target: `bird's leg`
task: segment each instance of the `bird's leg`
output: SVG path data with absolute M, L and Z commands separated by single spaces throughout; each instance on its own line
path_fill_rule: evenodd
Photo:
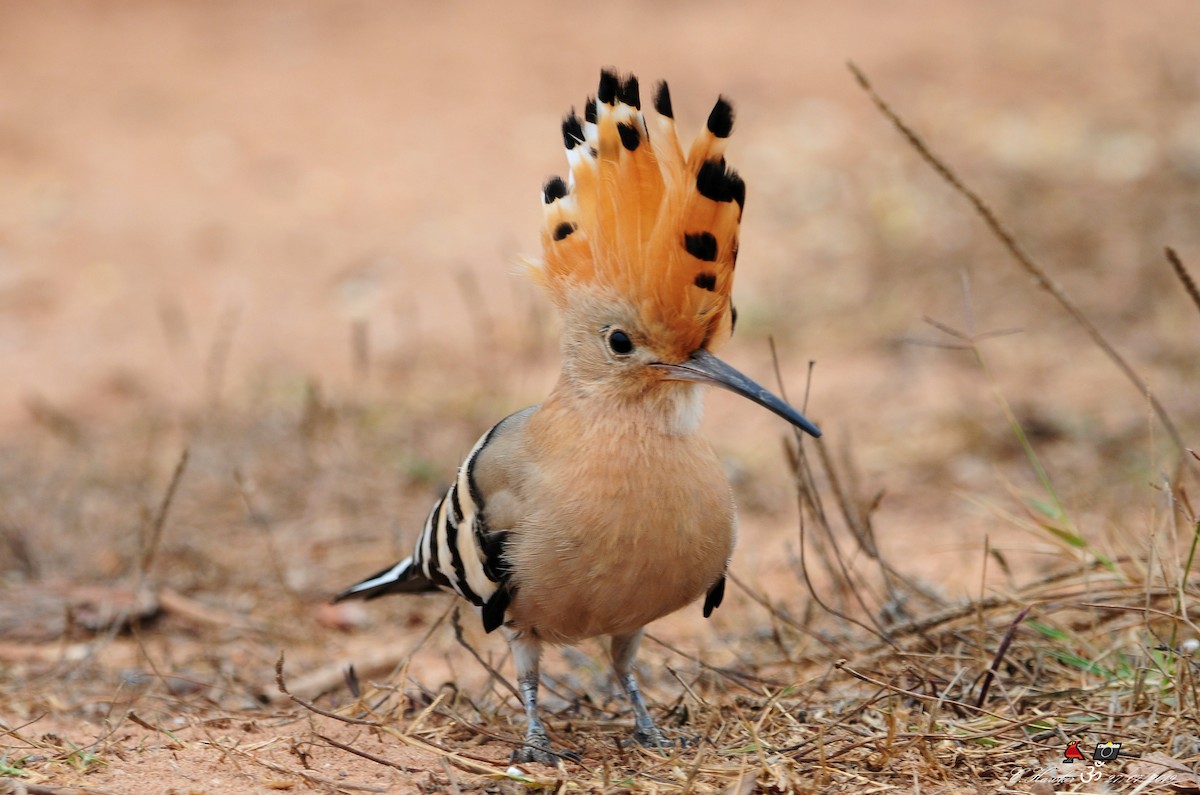
M 537 713 L 537 701 L 540 675 L 539 666 L 541 643 L 538 639 L 522 634 L 507 632 L 517 674 L 518 688 L 527 718 L 527 726 L 523 746 L 512 753 L 512 762 L 537 762 L 555 766 L 561 757 L 551 751 L 545 727 Z
M 632 671 L 633 665 L 643 632 L 640 628 L 635 632 L 629 634 L 612 636 L 611 649 L 612 661 L 615 674 L 632 705 L 635 717 L 635 728 L 634 737 L 641 745 L 651 748 L 669 748 L 674 746 L 655 725 L 648 711 Z

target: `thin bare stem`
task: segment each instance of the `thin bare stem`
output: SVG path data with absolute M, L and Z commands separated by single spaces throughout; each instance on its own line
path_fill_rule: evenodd
M 281 650 L 275 666 L 275 681 L 280 692 L 285 695 L 293 702 L 307 710 L 316 714 L 346 723 L 351 724 L 370 726 L 380 726 L 379 721 L 361 719 L 345 716 L 323 709 L 292 694 L 287 687 L 284 678 L 284 670 L 285 655 Z
M 1165 247 L 1165 253 L 1167 258 L 1177 276 L 1180 280 L 1185 290 L 1199 311 L 1200 309 L 1200 289 L 1186 268 L 1176 252 L 1170 247 Z
M 1085 331 L 1142 395 L 1146 396 L 1163 426 L 1181 452 L 1185 449 L 1183 438 L 1163 406 L 1154 395 L 1146 382 L 1142 379 L 1085 314 L 1079 306 L 1054 279 L 1023 250 L 1013 235 L 984 201 L 958 177 L 956 173 L 927 146 L 922 139 L 875 91 L 867 77 L 853 62 L 847 64 L 858 82 L 876 106 L 908 141 L 922 158 L 955 190 L 968 200 L 984 222 L 1014 259 L 1038 284 L 1042 289 L 1046 290 Z
M 995 656 L 982 681 L 979 694 L 975 706 L 982 707 L 986 701 L 988 692 L 1001 663 L 1015 636 L 1017 628 L 1030 611 L 1031 606 L 1026 606 L 1020 611 L 1010 624 L 996 652 Z
M 169 511 L 187 465 L 189 457 L 189 450 L 186 446 L 182 451 L 166 490 L 152 521 L 150 529 L 139 565 L 139 580 L 144 582 L 158 549 Z

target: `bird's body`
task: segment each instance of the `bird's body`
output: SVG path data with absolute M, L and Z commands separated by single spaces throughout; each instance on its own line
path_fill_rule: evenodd
M 344 591 L 338 599 L 446 588 L 478 606 L 486 630 L 502 627 L 512 647 L 529 726 L 519 760 L 555 761 L 535 708 L 541 643 L 570 643 L 597 636 L 611 636 L 614 669 L 635 710 L 638 740 L 654 747 L 666 742 L 651 721 L 631 672 L 643 626 L 706 595 L 705 616 L 719 605 L 737 527 L 730 487 L 714 451 L 699 433 L 702 382 L 743 394 L 813 434 L 820 433 L 802 416 L 709 352 L 731 335 L 735 316 L 730 299 L 745 186 L 723 163 L 724 142 L 732 127 L 732 109 L 722 98 L 686 156 L 675 135 L 669 95 L 663 83 L 654 102 L 661 118 L 653 137 L 640 109 L 637 81 L 606 71 L 582 123 L 572 112 L 562 127 L 571 170 L 569 185 L 555 177 L 543 188 L 545 260 L 530 267 L 558 305 L 563 324 L 563 370 L 553 390 L 543 403 L 509 416 L 485 433 L 465 460 L 455 482 L 430 513 L 412 556 Z
M 618 417 L 596 417 L 586 399 L 559 397 L 513 419 L 513 434 L 528 467 L 524 481 L 511 493 L 518 518 L 506 547 L 513 596 L 507 612 L 514 627 L 552 643 L 571 642 L 600 635 L 627 634 L 697 599 L 720 579 L 733 548 L 734 516 L 729 486 L 709 445 L 696 435 L 632 425 Z

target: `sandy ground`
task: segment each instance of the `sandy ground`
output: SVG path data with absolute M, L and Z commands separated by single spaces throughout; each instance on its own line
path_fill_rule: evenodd
M 1155 485 L 1177 459 L 1144 399 L 882 118 L 845 68 L 852 59 L 914 127 L 974 186 L 1143 376 L 1193 447 L 1200 432 L 1198 320 L 1161 252 L 1169 244 L 1200 273 L 1200 11 L 1193 2 L 918 3 L 596 4 L 339 3 L 7 3 L 0 7 L 0 479 L 1 719 L 28 735 L 106 749 L 104 764 L 45 766 L 47 781 L 121 792 L 238 792 L 326 786 L 238 759 L 236 746 L 285 769 L 304 719 L 253 702 L 272 689 L 276 655 L 285 649 L 296 676 L 374 654 L 397 660 L 450 604 L 437 599 L 330 615 L 319 607 L 328 593 L 402 553 L 438 485 L 491 421 L 544 395 L 556 372 L 553 317 L 514 264 L 536 248 L 541 181 L 564 168 L 557 122 L 593 88 L 602 64 L 669 81 L 683 128 L 700 124 L 717 93 L 732 97 L 739 113 L 730 159 L 750 186 L 736 291 L 742 324 L 725 357 L 763 381 L 772 381 L 768 336 L 776 339 L 788 393 L 800 395 L 815 360 L 808 405 L 839 461 L 852 456 L 863 501 L 882 494 L 873 518 L 885 557 L 947 600 L 1005 585 L 1011 576 L 983 556 L 985 542 L 1017 578 L 1046 570 L 1068 553 L 1026 525 L 1042 493 L 1001 412 L 1000 394 L 1028 430 L 1064 504 L 1087 539 L 1134 543 L 1164 510 Z M 808 600 L 796 574 L 796 508 L 776 420 L 727 395 L 713 395 L 705 427 L 735 476 L 744 529 L 734 571 L 799 614 Z M 191 455 L 149 578 L 209 617 L 175 607 L 151 632 L 93 647 L 72 632 L 73 585 L 130 586 L 170 475 L 185 445 Z M 325 746 L 309 750 L 320 778 L 403 792 L 449 786 L 433 755 L 364 739 L 423 772 L 401 774 Z M 716 660 L 736 661 L 764 620 L 737 590 L 713 623 L 690 613 L 662 622 L 658 636 Z M 442 628 L 408 673 L 429 686 L 481 673 Z M 1018 331 L 983 343 L 986 372 L 969 353 L 915 342 L 950 342 L 925 316 L 965 332 Z M 155 744 L 162 736 L 116 718 L 131 710 L 204 742 Z M 197 684 L 181 694 L 139 684 L 169 671 Z M 666 677 L 650 688 L 665 703 L 680 691 Z M 498 665 L 498 644 L 475 638 Z

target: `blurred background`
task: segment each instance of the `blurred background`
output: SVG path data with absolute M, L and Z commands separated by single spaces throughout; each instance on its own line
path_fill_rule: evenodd
M 504 414 L 542 399 L 557 369 L 555 320 L 547 302 L 516 270 L 520 256 L 538 254 L 539 186 L 564 168 L 559 119 L 593 91 L 601 65 L 669 81 L 682 131 L 699 128 L 718 93 L 731 97 L 739 114 L 729 157 L 749 185 L 735 297 L 742 321 L 724 357 L 764 383 L 774 383 L 768 337 L 776 342 L 786 392 L 820 424 L 859 504 L 870 507 L 883 556 L 946 600 L 998 587 L 1058 564 L 1068 553 L 1031 520 L 1047 498 L 1001 407 L 1012 406 L 1081 539 L 1139 543 L 1167 515 L 1160 483 L 1180 457 L 1145 400 L 871 104 L 845 65 L 852 59 L 892 105 L 989 205 L 1147 381 L 1190 445 L 1200 444 L 1200 317 L 1162 255 L 1167 244 L 1200 275 L 1200 7 L 1188 0 L 860 3 L 491 3 L 6 3 L 0 6 L 0 531 L 0 635 L 35 643 L 69 632 L 62 588 L 147 580 L 271 627 L 297 620 L 321 629 L 287 641 L 298 666 L 322 664 L 403 634 L 445 609 L 446 601 L 391 602 L 348 614 L 312 617 L 330 593 L 406 553 L 432 500 L 478 435 Z M 809 602 L 797 572 L 797 509 L 779 420 L 730 395 L 711 395 L 704 427 L 734 475 L 743 526 L 734 572 L 798 613 Z M 695 647 L 716 646 L 765 621 L 738 590 L 709 624 L 691 609 L 660 630 Z M 268 681 L 278 641 L 240 634 L 227 650 L 250 679 Z M 964 333 L 1011 332 L 979 343 L 984 363 L 924 320 L 926 316 Z M 173 663 L 201 679 L 211 669 L 174 636 Z M 183 448 L 190 454 L 168 513 L 160 507 Z M 38 668 L 7 669 L 16 683 Z M 985 542 L 1003 565 L 985 566 Z

